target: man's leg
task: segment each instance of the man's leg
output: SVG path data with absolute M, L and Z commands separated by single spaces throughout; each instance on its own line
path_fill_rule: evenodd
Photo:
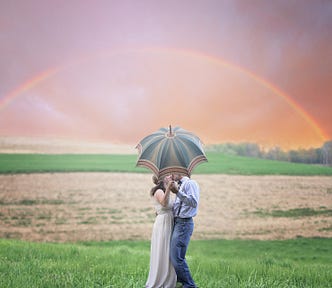
M 171 244 L 170 249 L 171 247 L 170 255 L 171 261 L 175 269 L 177 275 L 178 281 L 182 283 L 184 288 L 196 287 L 194 281 L 191 276 L 189 268 L 185 259 L 187 248 L 193 231 L 194 225 L 193 221 L 187 222 L 178 222 L 175 220 L 174 228 L 171 240 Z

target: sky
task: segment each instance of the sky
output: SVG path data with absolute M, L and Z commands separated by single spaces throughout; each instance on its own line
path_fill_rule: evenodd
M 198 135 L 205 145 L 229 142 L 254 142 L 266 147 L 278 146 L 285 149 L 319 147 L 332 138 L 332 0 L 277 0 L 273 1 L 257 0 L 175 0 L 143 1 L 35 0 L 5 0 L 0 3 L 0 137 L 47 137 L 116 143 L 135 144 L 145 136 L 163 127 L 179 126 Z

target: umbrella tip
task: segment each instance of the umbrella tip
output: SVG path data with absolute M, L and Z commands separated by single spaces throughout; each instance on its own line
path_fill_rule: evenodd
M 173 134 L 171 125 L 169 125 L 169 131 L 168 135 L 169 137 L 173 137 L 174 135 Z

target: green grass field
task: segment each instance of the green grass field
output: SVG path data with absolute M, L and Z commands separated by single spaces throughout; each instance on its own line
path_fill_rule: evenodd
M 135 287 L 144 287 L 149 268 L 149 241 L 123 241 L 69 244 L 33 243 L 10 240 L 0 240 L 0 288 L 23 287 L 27 288 L 46 287 L 114 287 L 118 288 Z M 264 287 L 268 288 L 293 287 L 332 287 L 332 239 L 323 239 L 301 239 L 278 241 L 220 240 L 199 240 L 191 242 L 188 250 L 187 257 L 193 276 L 199 287 L 209 288 L 234 287 Z
M 23 173 L 68 172 L 119 172 L 142 173 L 152 173 L 148 170 L 140 167 L 136 167 L 137 155 L 99 155 L 63 154 L 59 155 L 43 154 L 0 154 L 0 174 Z M 193 172 L 197 174 L 222 174 L 245 175 L 302 175 L 306 176 L 313 175 L 321 175 L 332 176 L 332 167 L 327 167 L 315 165 L 300 164 L 236 156 L 226 155 L 215 152 L 211 152 L 207 154 L 209 162 L 200 164 Z

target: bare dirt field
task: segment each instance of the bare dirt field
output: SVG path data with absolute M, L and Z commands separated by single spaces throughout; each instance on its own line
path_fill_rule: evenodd
M 90 173 L 54 173 L 43 174 L 0 175 L 0 237 L 22 239 L 36 241 L 71 241 L 131 239 L 150 239 L 152 227 L 155 216 L 154 209 L 149 193 L 152 183 L 150 174 Z M 194 239 L 235 238 L 258 239 L 282 239 L 298 237 L 332 237 L 332 177 L 247 176 L 209 175 L 193 175 L 193 179 L 197 180 L 201 189 L 199 212 L 195 220 Z M 70 140 L 0 137 L 0 153 L 95 153 L 128 154 L 137 153 L 133 145 L 117 145 L 106 143 L 82 142 Z M 310 216 L 296 215 L 289 217 L 272 217 L 271 212 L 281 209 L 283 213 L 307 210 L 315 214 Z
M 15 238 L 36 241 L 71 241 L 133 239 L 149 239 L 155 215 L 153 205 L 148 191 L 152 187 L 151 174 L 93 173 L 56 173 L 44 174 L 0 175 L 0 238 Z M 201 195 L 199 213 L 195 219 L 195 228 L 193 239 L 237 238 L 256 239 L 282 239 L 300 237 L 332 237 L 332 177 L 245 176 L 211 175 L 193 175 L 200 185 Z M 276 210 L 291 211 L 304 208 L 322 212 L 317 215 L 285 217 L 272 217 L 269 213 Z

